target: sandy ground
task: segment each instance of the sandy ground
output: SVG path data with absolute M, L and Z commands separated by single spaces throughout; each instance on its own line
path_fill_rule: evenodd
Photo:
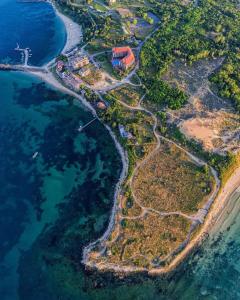
M 170 115 L 169 122 L 175 123 L 186 137 L 194 139 L 202 144 L 205 150 L 216 152 L 220 154 L 224 154 L 228 151 L 235 153 L 240 151 L 240 117 L 234 110 L 230 101 L 221 98 L 215 94 L 209 81 L 209 77 L 223 62 L 223 58 L 212 60 L 202 60 L 193 64 L 192 66 L 185 65 L 179 62 L 174 63 L 169 70 L 163 77 L 167 82 L 184 90 L 189 97 L 188 102 L 184 107 L 176 111 L 168 111 L 169 117 Z
M 188 119 L 179 123 L 179 127 L 182 133 L 186 136 L 194 139 L 201 142 L 204 148 L 208 151 L 213 151 L 223 153 L 227 150 L 233 152 L 239 151 L 240 147 L 240 139 L 237 137 L 240 136 L 240 118 L 236 114 L 232 114 L 228 112 L 222 110 L 214 113 L 209 112 L 202 116 L 197 116 L 194 118 Z
M 62 51 L 64 54 L 70 51 L 71 50 L 82 41 L 83 35 L 82 31 L 82 27 L 78 24 L 73 21 L 68 17 L 61 13 L 56 7 L 53 2 L 49 1 L 52 5 L 55 11 L 56 15 L 57 15 L 60 17 L 64 24 L 66 29 L 67 34 L 67 38 L 66 43 Z

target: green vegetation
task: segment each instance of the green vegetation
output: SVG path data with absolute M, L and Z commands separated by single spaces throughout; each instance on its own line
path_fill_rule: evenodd
M 135 112 L 123 107 L 112 95 L 109 94 L 105 96 L 105 100 L 108 102 L 109 106 L 107 110 L 100 113 L 101 119 L 106 123 L 111 126 L 117 136 L 118 136 L 119 140 L 124 147 L 128 153 L 129 165 L 129 169 L 128 176 L 131 176 L 135 166 L 137 160 L 141 159 L 154 147 L 156 142 L 152 130 L 152 117 L 143 112 L 139 111 Z M 125 128 L 125 130 L 131 133 L 133 137 L 132 139 L 122 138 L 119 133 L 118 125 L 123 125 Z
M 228 58 L 228 59 L 223 66 L 220 71 L 215 74 L 215 75 L 211 77 L 211 82 L 212 82 L 217 85 L 217 86 L 219 90 L 219 95 L 224 98 L 226 98 L 232 100 L 238 112 L 240 113 L 240 52 L 236 57 L 232 58 Z
M 161 80 L 157 80 L 159 81 L 154 81 L 150 89 L 147 90 L 147 98 L 154 102 L 155 103 L 162 106 L 166 106 L 171 109 L 178 109 L 182 107 L 186 102 L 187 100 L 187 96 L 180 90 L 179 89 L 170 87 L 168 84 Z
M 237 6 L 237 2 L 228 0 L 219 1 L 205 0 L 198 1 L 197 7 L 189 3 L 189 5 L 182 5 L 182 1 L 176 1 L 169 0 L 161 2 L 151 0 L 151 4 L 155 7 L 155 12 L 160 18 L 160 26 L 158 31 L 145 44 L 141 53 L 141 66 L 139 73 L 149 91 L 148 94 L 151 101 L 158 102 L 173 108 L 178 108 L 184 104 L 184 98 L 182 93 L 174 93 L 170 88 L 166 88 L 160 78 L 174 60 L 181 60 L 190 64 L 195 61 L 204 58 L 219 56 L 234 57 L 234 61 L 239 55 L 239 45 L 240 33 L 238 29 L 240 26 L 240 12 Z M 220 84 L 221 93 L 225 92 L 229 98 L 233 98 L 235 102 L 239 103 L 239 79 L 236 79 L 235 70 L 230 75 L 231 80 L 224 78 L 224 88 L 221 82 L 221 77 L 214 81 Z M 159 86 L 164 88 L 161 92 L 155 95 Z M 175 97 L 169 104 L 169 99 L 171 99 L 173 94 Z M 168 99 L 164 101 L 164 97 Z M 172 104 L 175 100 L 176 104 Z
M 117 100 L 119 100 L 129 105 L 133 106 L 137 106 L 141 98 L 144 94 L 144 90 L 140 87 L 135 87 L 128 84 L 124 85 L 122 85 L 122 86 L 109 92 L 109 95 L 116 99 Z

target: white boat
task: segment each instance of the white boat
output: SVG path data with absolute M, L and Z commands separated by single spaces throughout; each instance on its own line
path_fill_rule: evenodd
M 39 152 L 35 152 L 32 157 L 34 159 L 38 156 Z

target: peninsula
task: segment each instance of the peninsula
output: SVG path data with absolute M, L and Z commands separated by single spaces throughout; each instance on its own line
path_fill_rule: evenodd
M 150 274 L 162 274 L 174 269 L 193 248 L 201 242 L 223 208 L 231 194 L 240 186 L 240 88 L 239 83 L 240 53 L 239 34 L 235 29 L 240 27 L 240 12 L 238 3 L 228 0 L 218 3 L 210 0 L 198 1 L 140 1 L 96 1 L 56 0 L 53 4 L 66 26 L 67 40 L 61 55 L 45 66 L 41 67 L 30 66 L 25 56 L 24 65 L 1 65 L 0 68 L 30 72 L 83 102 L 92 112 L 94 117 L 103 122 L 113 138 L 122 160 L 123 168 L 115 190 L 114 201 L 108 227 L 102 237 L 84 247 L 82 262 L 89 268 L 119 272 L 146 272 Z

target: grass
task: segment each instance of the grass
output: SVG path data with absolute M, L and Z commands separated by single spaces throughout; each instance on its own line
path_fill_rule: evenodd
M 104 43 L 101 39 L 96 39 L 96 40 L 89 42 L 86 47 L 86 51 L 87 51 L 91 54 L 93 54 L 97 52 L 104 51 L 108 51 L 109 49 L 110 48 L 106 45 Z
M 111 54 L 110 52 L 108 53 L 104 53 L 97 56 L 96 56 L 95 60 L 99 63 L 100 63 L 102 69 L 108 73 L 108 74 L 114 78 L 118 79 L 122 79 L 121 78 L 117 72 L 113 69 L 111 62 Z
M 166 256 L 179 247 L 185 239 L 190 229 L 190 222 L 186 219 L 180 216 L 171 216 L 161 217 L 153 215 L 147 215 L 144 219 L 130 220 L 126 220 L 124 221 L 121 233 L 117 241 L 110 246 L 107 258 L 110 263 L 126 264 L 134 266 L 149 267 L 152 260 L 157 259 L 163 260 Z
M 116 99 L 124 102 L 129 105 L 134 106 L 136 106 L 141 98 L 144 94 L 144 92 L 142 88 L 140 87 L 135 87 L 128 84 L 127 84 L 115 89 L 108 93 Z
M 174 145 L 161 142 L 162 144 L 160 150 L 142 167 L 138 170 L 133 183 L 133 187 L 136 195 L 141 202 L 143 206 L 153 208 L 160 211 L 180 211 L 186 213 L 194 213 L 198 210 L 209 195 L 214 184 L 214 180 L 209 171 L 202 167 L 198 166 L 190 160 L 187 154 Z
M 101 12 L 106 12 L 109 11 L 105 8 L 107 7 L 104 7 L 103 5 L 99 5 L 101 4 L 95 2 L 93 5 L 94 9 Z

